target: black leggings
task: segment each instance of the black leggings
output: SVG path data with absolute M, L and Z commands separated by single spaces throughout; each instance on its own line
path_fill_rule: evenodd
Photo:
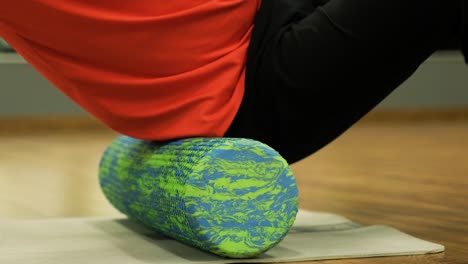
M 258 15 L 248 56 L 246 92 L 242 106 L 226 137 L 242 137 L 256 139 L 273 147 L 291 164 L 307 157 L 334 140 L 376 106 L 395 89 L 412 75 L 428 57 L 449 41 L 462 38 L 462 3 L 452 0 L 331 0 L 327 1 L 307 0 L 264 0 Z

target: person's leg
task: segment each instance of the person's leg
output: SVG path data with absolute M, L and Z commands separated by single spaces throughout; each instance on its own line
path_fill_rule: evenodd
M 462 45 L 462 50 L 465 57 L 465 61 L 468 65 L 468 1 L 464 0 L 461 0 L 461 7 L 462 24 L 462 28 L 461 26 L 462 32 L 462 37 L 461 41 Z
M 314 153 L 338 137 L 378 104 L 413 73 L 423 62 L 445 42 L 460 32 L 460 2 L 452 0 L 330 0 L 301 19 L 281 28 L 266 44 L 253 46 L 255 50 L 249 54 L 250 66 L 248 70 L 247 88 L 244 102 L 235 121 L 226 136 L 255 138 L 274 148 L 292 164 Z M 270 4 L 264 4 L 270 14 L 264 16 L 274 20 L 276 9 Z

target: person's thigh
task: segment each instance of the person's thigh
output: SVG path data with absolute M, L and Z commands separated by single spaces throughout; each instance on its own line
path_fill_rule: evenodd
M 465 61 L 468 65 L 468 1 L 464 0 L 461 0 L 462 16 L 462 49 L 465 59 Z
M 452 0 L 379 0 L 331 0 L 301 20 L 282 28 L 262 52 L 255 66 L 255 75 L 248 81 L 245 101 L 233 126 L 232 135 L 256 138 L 276 149 L 292 164 L 312 154 L 339 136 L 382 101 L 389 94 L 416 71 L 420 64 L 425 60 L 445 42 L 457 34 L 460 21 L 459 2 Z

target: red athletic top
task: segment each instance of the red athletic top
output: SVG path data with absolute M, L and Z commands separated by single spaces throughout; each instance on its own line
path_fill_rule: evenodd
M 228 128 L 236 113 L 243 97 L 246 55 L 255 16 L 261 0 L 190 0 L 174 1 L 140 0 L 131 1 L 125 0 L 102 1 L 90 0 L 15 0 L 3 5 L 0 14 L 0 34 L 32 65 L 65 94 L 84 109 L 115 131 L 132 137 L 153 140 L 164 140 L 194 136 L 222 136 Z

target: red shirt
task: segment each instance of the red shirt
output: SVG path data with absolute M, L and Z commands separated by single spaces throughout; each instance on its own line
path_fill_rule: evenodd
M 132 1 L 124 0 L 103 1 L 95 0 L 15 0 L 3 5 L 0 14 L 0 34 L 32 65 L 67 96 L 109 127 L 122 134 L 141 139 L 162 140 L 195 136 L 223 136 L 239 108 L 244 92 L 245 64 L 254 18 L 261 0 L 191 0 L 173 1 L 139 0 Z

